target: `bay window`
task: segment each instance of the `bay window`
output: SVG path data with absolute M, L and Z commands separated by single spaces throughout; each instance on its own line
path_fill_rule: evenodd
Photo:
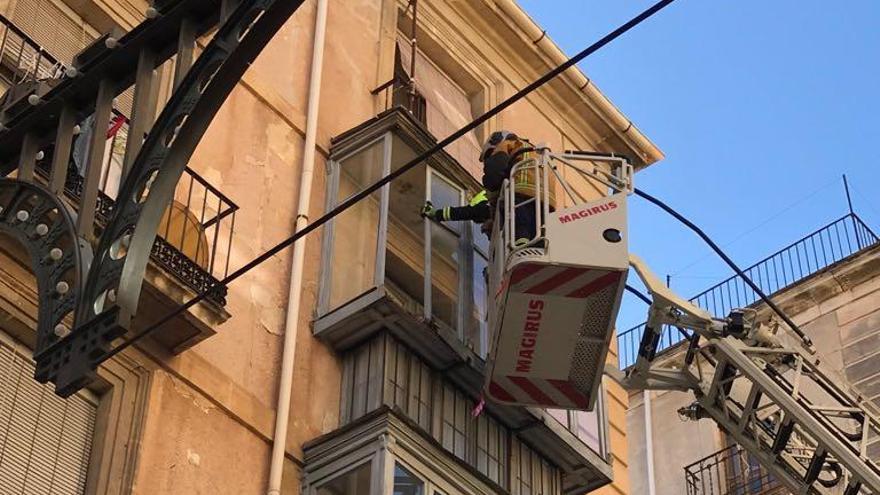
M 477 226 L 469 222 L 437 222 L 421 217 L 420 211 L 427 200 L 439 207 L 463 205 L 480 184 L 461 170 L 456 178 L 447 165 L 433 158 L 410 170 L 329 222 L 324 233 L 323 279 L 319 299 L 319 318 L 336 313 L 352 314 L 362 308 L 362 301 L 370 300 L 378 291 L 410 314 L 448 330 L 484 358 L 488 341 L 486 318 L 486 280 L 483 272 L 487 264 L 488 241 Z M 328 211 L 389 173 L 396 170 L 417 156 L 420 149 L 401 133 L 390 130 L 335 151 L 331 158 L 327 207 Z

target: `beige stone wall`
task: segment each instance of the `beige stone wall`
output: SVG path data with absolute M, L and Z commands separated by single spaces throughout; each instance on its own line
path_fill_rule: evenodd
M 622 386 L 616 382 L 606 377 L 603 382 L 606 390 L 606 409 L 608 420 L 608 434 L 614 479 L 613 483 L 595 492 L 601 495 L 628 495 L 632 493 L 632 481 L 629 473 L 631 464 L 630 456 L 631 444 L 628 439 L 627 412 L 630 400 Z M 612 338 L 612 345 L 606 360 L 616 366 L 618 357 L 617 338 Z

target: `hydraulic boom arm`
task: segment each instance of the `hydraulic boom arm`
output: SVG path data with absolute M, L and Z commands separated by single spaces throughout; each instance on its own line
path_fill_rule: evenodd
M 794 343 L 772 323 L 757 324 L 743 311 L 734 311 L 726 319 L 717 319 L 676 295 L 659 281 L 640 259 L 631 255 L 630 263 L 652 294 L 648 320 L 636 361 L 623 380 L 627 388 L 691 391 L 696 401 L 678 412 L 688 419 L 712 419 L 734 440 L 750 453 L 793 493 L 802 494 L 842 493 L 848 495 L 863 493 L 880 493 L 880 467 L 866 456 L 867 441 L 880 433 L 879 421 L 832 373 L 826 372 L 812 349 L 800 342 Z M 655 357 L 663 325 L 671 325 L 688 334 L 689 345 L 683 357 L 664 359 Z

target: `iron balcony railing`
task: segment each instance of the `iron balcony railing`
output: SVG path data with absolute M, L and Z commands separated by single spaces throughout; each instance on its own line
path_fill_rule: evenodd
M 781 291 L 843 259 L 878 243 L 878 237 L 856 214 L 850 213 L 834 221 L 762 260 L 742 271 L 767 295 Z M 725 317 L 732 309 L 750 306 L 759 300 L 758 295 L 737 274 L 692 297 L 690 301 L 705 309 L 717 317 Z M 635 364 L 645 325 L 644 323 L 618 334 L 619 364 L 621 370 Z M 688 337 L 677 328 L 666 327 L 662 330 L 657 353 L 670 349 Z
M 739 445 L 734 444 L 684 467 L 687 495 L 780 495 L 790 493 L 776 479 Z
M 23 31 L 4 16 L 0 15 L 0 66 L 2 70 L 2 79 L 10 85 L 33 79 L 41 80 L 59 77 L 64 69 L 62 63 L 33 40 Z
M 151 259 L 159 266 L 195 292 L 204 292 L 214 287 L 207 299 L 221 306 L 226 304 L 226 291 L 217 281 L 227 276 L 235 226 L 235 217 L 238 206 L 200 175 L 187 167 L 177 187 L 174 203 L 167 210 L 152 248 Z M 65 66 L 5 17 L 0 14 L 0 80 L 11 86 L 24 82 L 59 77 Z M 118 110 L 114 110 L 114 119 L 108 131 L 107 151 L 100 181 L 96 217 L 99 226 L 105 225 L 112 215 L 120 183 L 122 166 L 128 135 L 128 118 Z M 74 145 L 65 184 L 65 193 L 75 206 L 81 195 L 84 180 L 76 163 L 77 149 Z M 38 156 L 37 173 L 48 180 L 52 158 L 52 149 L 46 149 Z

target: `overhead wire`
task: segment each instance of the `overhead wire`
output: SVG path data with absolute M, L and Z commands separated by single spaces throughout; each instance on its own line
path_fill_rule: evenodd
M 807 346 L 812 346 L 812 340 L 768 297 L 758 285 L 754 283 L 724 251 L 701 229 L 674 209 L 662 201 L 647 193 L 635 187 L 634 194 L 652 203 L 671 215 L 698 235 L 737 275 L 741 277 L 746 284 L 758 295 L 763 302 L 785 322 L 802 340 Z
M 370 195 L 415 167 L 450 144 L 476 128 L 570 68 L 643 22 L 674 2 L 676 0 L 660 0 L 642 12 L 569 59 L 546 73 L 542 76 L 458 130 L 454 132 L 402 166 L 344 201 L 331 210 L 230 274 L 207 290 L 202 292 L 110 350 L 102 359 L 108 359 L 150 334 L 185 311 L 199 303 L 220 287 L 224 287 L 340 214 Z

